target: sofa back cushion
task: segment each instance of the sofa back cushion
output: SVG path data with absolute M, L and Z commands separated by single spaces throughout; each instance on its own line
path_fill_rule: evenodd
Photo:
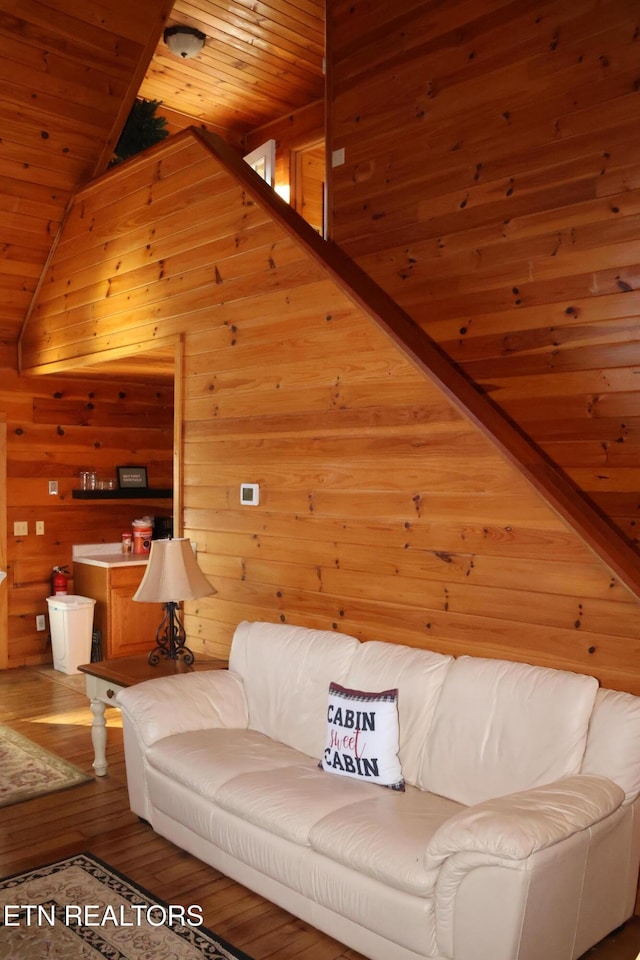
M 228 667 L 243 679 L 249 714 L 249 727 L 319 760 L 323 755 L 327 726 L 327 709 L 329 685 L 331 681 L 344 685 L 351 661 L 360 644 L 357 639 L 340 633 L 279 624 L 246 621 L 239 624 L 234 633 Z
M 399 744 L 399 757 L 404 781 L 417 786 L 425 743 L 428 737 L 436 705 L 442 689 L 446 673 L 454 658 L 429 651 L 385 642 L 371 641 L 360 644 L 355 653 L 348 672 L 346 686 L 371 691 L 380 691 L 390 688 L 398 688 Z
M 599 688 L 591 721 L 581 772 L 585 774 L 595 774 L 607 776 L 625 790 L 625 802 L 634 801 L 640 793 L 640 697 L 627 693 Z
M 422 788 L 468 805 L 547 783 L 580 772 L 587 738 L 588 727 L 598 688 L 597 680 L 592 677 L 519 663 L 462 656 L 449 666 L 426 745 L 419 783 Z

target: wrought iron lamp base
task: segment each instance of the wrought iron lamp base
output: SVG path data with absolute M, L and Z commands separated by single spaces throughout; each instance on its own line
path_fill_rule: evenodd
M 156 633 L 156 646 L 148 655 L 148 663 L 155 666 L 162 658 L 170 660 L 181 660 L 187 665 L 193 664 L 195 659 L 194 654 L 186 645 L 186 633 L 182 622 L 178 614 L 178 603 L 174 601 L 169 601 L 164 604 L 164 617 Z

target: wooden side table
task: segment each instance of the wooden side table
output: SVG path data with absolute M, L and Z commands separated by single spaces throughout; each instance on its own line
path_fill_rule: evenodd
M 90 700 L 93 717 L 91 731 L 94 754 L 93 768 L 97 776 L 103 776 L 107 773 L 106 747 L 107 739 L 105 715 L 106 705 L 117 706 L 115 699 L 120 690 L 144 681 L 178 674 L 228 668 L 228 660 L 200 660 L 189 666 L 180 661 L 162 660 L 154 667 L 148 664 L 146 655 L 118 658 L 82 665 L 77 668 L 85 674 L 85 683 L 86 695 Z

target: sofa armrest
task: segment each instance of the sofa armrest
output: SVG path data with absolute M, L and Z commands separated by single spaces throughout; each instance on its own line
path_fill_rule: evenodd
M 426 870 L 438 870 L 447 857 L 464 851 L 492 856 L 505 860 L 521 861 L 539 851 L 558 843 L 606 818 L 622 805 L 625 791 L 608 778 L 595 775 L 574 775 L 551 784 L 488 800 L 460 811 L 439 827 L 432 836 L 425 854 Z
M 591 846 L 618 826 L 624 815 L 624 791 L 607 777 L 575 775 L 547 785 L 489 800 L 458 812 L 435 831 L 426 849 L 425 864 L 434 884 L 437 939 L 440 956 L 472 960 L 478 956 L 477 939 L 481 934 L 487 957 L 504 960 L 520 955 L 558 957 L 570 956 L 575 937 L 575 918 L 580 911 L 585 866 Z M 523 947 L 522 940 L 535 945 L 532 953 Z
M 139 740 L 147 748 L 157 741 L 172 735 L 196 730 L 220 727 L 235 728 L 246 728 L 248 724 L 248 707 L 241 678 L 229 670 L 212 670 L 158 678 L 129 687 L 119 692 L 116 702 L 125 717 L 136 729 Z

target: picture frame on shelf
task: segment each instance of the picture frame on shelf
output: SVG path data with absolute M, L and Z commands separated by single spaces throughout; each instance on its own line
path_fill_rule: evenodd
M 148 489 L 147 470 L 146 466 L 117 466 L 117 476 L 119 489 Z

